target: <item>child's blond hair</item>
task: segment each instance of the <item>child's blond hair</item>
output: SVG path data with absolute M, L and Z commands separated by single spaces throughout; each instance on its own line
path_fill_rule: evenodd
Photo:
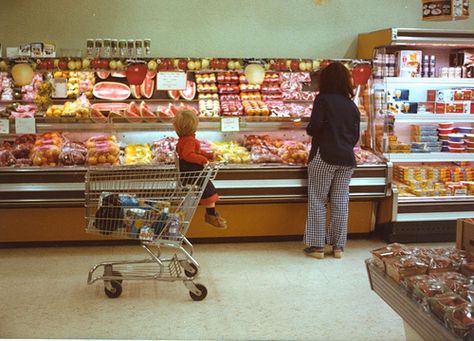
M 191 135 L 195 133 L 198 127 L 199 121 L 196 115 L 193 111 L 186 109 L 182 109 L 177 112 L 173 120 L 173 125 L 178 136 L 181 137 Z

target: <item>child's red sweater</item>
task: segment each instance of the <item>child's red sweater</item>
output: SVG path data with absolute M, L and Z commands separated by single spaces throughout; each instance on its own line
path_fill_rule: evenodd
M 208 157 L 201 151 L 200 146 L 200 142 L 195 138 L 195 134 L 191 135 L 180 137 L 176 146 L 176 150 L 180 159 L 191 163 L 203 165 L 209 161 Z

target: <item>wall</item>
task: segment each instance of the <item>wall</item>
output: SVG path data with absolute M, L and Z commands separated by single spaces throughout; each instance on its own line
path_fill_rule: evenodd
M 95 0 L 0 0 L 0 42 L 5 46 L 14 46 L 24 42 L 41 41 L 54 41 L 59 48 L 85 48 L 86 38 L 151 38 L 153 55 L 165 56 L 278 57 L 304 57 L 351 58 L 356 56 L 357 34 L 390 27 L 414 27 L 460 29 L 474 29 L 474 15 L 468 20 L 444 23 L 422 22 L 421 17 L 421 0 L 326 0 L 324 5 L 316 6 L 312 0 Z

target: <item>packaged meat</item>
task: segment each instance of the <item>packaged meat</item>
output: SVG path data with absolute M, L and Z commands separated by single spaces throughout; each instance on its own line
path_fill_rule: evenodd
M 175 159 L 175 154 L 176 146 L 178 139 L 174 137 L 164 137 L 152 143 L 153 162 L 156 163 L 165 164 L 170 163 L 174 163 Z
M 59 164 L 64 166 L 83 165 L 85 164 L 87 155 L 87 150 L 85 146 L 81 143 L 73 142 L 66 142 L 61 148 L 59 156 Z
M 461 305 L 458 307 L 453 309 L 449 309 L 446 313 L 445 317 L 446 325 L 456 336 L 470 340 L 474 339 L 474 306 L 470 305 Z
M 444 323 L 446 313 L 451 309 L 462 308 L 468 306 L 468 302 L 462 298 L 458 295 L 449 293 L 447 294 L 438 295 L 428 299 L 428 304 L 430 309 L 432 313 L 436 316 Z
M 124 165 L 138 165 L 151 164 L 153 157 L 150 145 L 146 144 L 133 144 L 125 146 L 125 154 Z

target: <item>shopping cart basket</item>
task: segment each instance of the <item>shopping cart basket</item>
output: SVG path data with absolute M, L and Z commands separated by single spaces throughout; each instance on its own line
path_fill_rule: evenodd
M 106 295 L 112 299 L 121 296 L 123 280 L 147 280 L 182 281 L 188 290 L 192 299 L 196 301 L 203 300 L 207 294 L 206 286 L 193 282 L 198 273 L 199 265 L 193 256 L 193 246 L 185 237 L 203 191 L 209 180 L 214 179 L 219 168 L 214 165 L 205 166 L 202 171 L 192 172 L 179 172 L 174 164 L 159 167 L 129 166 L 109 168 L 91 168 L 87 171 L 85 181 L 86 232 L 95 233 L 128 239 L 138 239 L 149 257 L 138 260 L 108 261 L 95 264 L 89 272 L 87 283 L 91 284 L 99 280 L 103 281 Z M 100 268 L 104 273 L 94 275 Z

